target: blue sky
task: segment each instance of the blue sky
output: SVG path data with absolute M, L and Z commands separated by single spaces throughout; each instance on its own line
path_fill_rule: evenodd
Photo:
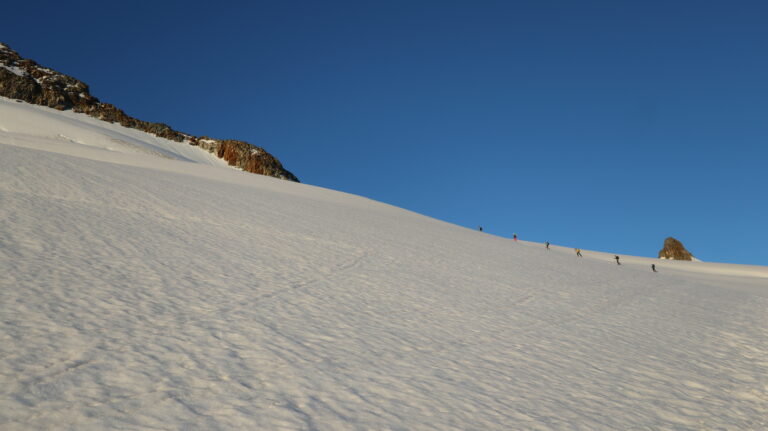
M 25 56 L 89 83 L 93 94 L 143 120 L 164 122 L 186 133 L 244 140 L 267 148 L 304 182 L 362 195 L 457 224 L 499 235 L 581 248 L 654 257 L 666 236 L 676 236 L 701 260 L 768 265 L 768 168 L 768 3 L 732 1 L 528 1 L 386 1 L 163 2 L 114 5 L 108 2 L 56 2 L 5 5 L 0 39 Z

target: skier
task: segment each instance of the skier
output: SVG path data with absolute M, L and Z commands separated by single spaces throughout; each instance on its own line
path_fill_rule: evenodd
M 550 244 L 547 240 L 545 243 L 545 246 L 548 251 L 550 247 Z
M 619 263 L 619 259 L 620 259 L 618 255 L 615 255 L 615 259 L 617 263 L 617 265 L 621 265 L 620 261 Z
M 652 271 L 654 272 L 658 272 L 656 269 L 655 264 L 652 264 L 651 267 L 652 267 Z
M 482 226 L 479 226 L 478 228 L 481 233 L 483 230 Z
M 516 243 L 517 240 L 517 236 L 516 233 L 514 234 L 513 235 L 513 239 Z
M 577 248 L 574 250 L 576 251 L 576 255 L 579 257 L 583 257 L 581 253 L 581 250 Z

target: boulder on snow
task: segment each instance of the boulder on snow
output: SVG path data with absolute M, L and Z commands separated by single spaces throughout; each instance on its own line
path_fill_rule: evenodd
M 693 256 L 683 245 L 680 241 L 672 237 L 669 237 L 665 239 L 663 248 L 659 252 L 658 257 L 661 259 L 684 260 L 690 261 L 695 260 Z

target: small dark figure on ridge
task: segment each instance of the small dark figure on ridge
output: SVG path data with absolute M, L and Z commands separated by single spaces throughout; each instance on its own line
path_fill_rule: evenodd
M 617 265 L 621 265 L 620 260 L 619 262 L 620 257 L 617 255 L 615 255 L 615 258 Z
M 652 271 L 654 272 L 658 272 L 656 269 L 655 264 L 652 264 L 651 267 L 652 267 Z
M 550 244 L 547 240 L 547 242 L 545 242 L 545 246 L 548 251 L 550 248 Z
M 577 256 L 579 257 L 583 257 L 581 253 L 581 250 L 577 248 L 575 250 Z

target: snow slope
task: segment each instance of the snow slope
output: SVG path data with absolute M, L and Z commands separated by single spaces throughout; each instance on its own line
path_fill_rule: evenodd
M 84 116 L 0 100 L 0 429 L 379 430 L 606 430 L 695 429 L 760 430 L 768 427 L 768 267 L 662 261 L 624 256 L 619 267 L 609 254 L 585 251 L 581 260 L 569 249 L 509 240 L 469 230 L 360 197 L 228 169 L 197 148 L 176 147 L 143 133 L 92 121 Z
M 59 111 L 46 107 L 33 105 L 0 97 L 0 133 L 5 143 L 35 148 L 44 148 L 67 153 L 73 144 L 94 149 L 101 149 L 126 154 L 140 154 L 219 166 L 228 166 L 225 161 L 206 151 L 185 142 L 176 142 L 161 138 L 136 129 L 127 128 L 120 125 L 99 120 L 80 113 L 69 111 Z

